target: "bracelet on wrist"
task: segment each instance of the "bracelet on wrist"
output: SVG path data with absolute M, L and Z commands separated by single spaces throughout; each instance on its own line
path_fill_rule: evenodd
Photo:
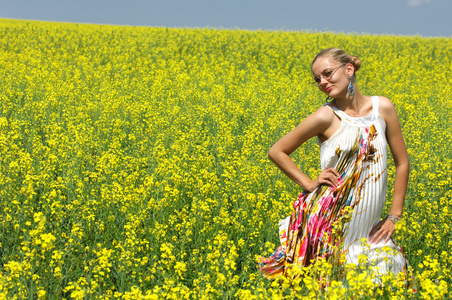
M 392 214 L 388 214 L 387 219 L 391 221 L 395 224 L 400 220 L 400 218 L 395 216 Z

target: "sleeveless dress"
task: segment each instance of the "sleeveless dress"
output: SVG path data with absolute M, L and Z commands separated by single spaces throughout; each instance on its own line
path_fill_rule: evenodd
M 363 117 L 352 117 L 333 106 L 326 104 L 341 120 L 340 128 L 327 140 L 320 144 L 321 170 L 334 167 L 340 174 L 339 185 L 335 188 L 323 184 L 312 192 L 304 191 L 293 204 L 294 210 L 292 215 L 278 222 L 281 245 L 269 258 L 261 258 L 259 266 L 264 276 L 270 278 L 287 275 L 287 271 L 292 265 L 307 266 L 320 256 L 328 259 L 337 258 L 340 252 L 344 253 L 347 263 L 358 264 L 360 254 L 365 254 L 369 265 L 379 274 L 404 272 L 407 276 L 407 261 L 398 245 L 391 239 L 386 243 L 382 240 L 376 244 L 365 245 L 362 241 L 370 241 L 369 232 L 378 223 L 385 204 L 387 185 L 387 158 L 386 123 L 379 114 L 379 96 L 372 96 L 372 113 Z

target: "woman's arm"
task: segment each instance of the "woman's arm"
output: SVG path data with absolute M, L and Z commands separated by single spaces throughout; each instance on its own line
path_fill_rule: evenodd
M 392 204 L 390 211 L 391 214 L 399 218 L 402 216 L 404 201 L 407 189 L 410 167 L 409 159 L 405 143 L 403 137 L 398 117 L 394 106 L 390 100 L 380 96 L 380 113 L 385 121 L 387 126 L 386 129 L 386 136 L 394 161 L 396 169 L 394 189 Z M 370 236 L 373 236 L 370 241 L 377 243 L 386 235 L 385 243 L 389 240 L 395 228 L 395 224 L 390 220 L 384 219 L 370 232 Z
M 296 183 L 308 191 L 312 191 L 321 184 L 325 183 L 335 187 L 338 183 L 338 179 L 339 175 L 337 171 L 332 168 L 322 171 L 320 175 L 314 180 L 311 179 L 298 168 L 289 155 L 305 142 L 309 139 L 315 136 L 323 136 L 330 131 L 335 119 L 334 113 L 328 108 L 324 107 L 320 107 L 316 112 L 310 115 L 305 119 L 294 129 L 288 133 L 274 144 L 271 148 L 268 153 L 269 158 L 290 178 Z

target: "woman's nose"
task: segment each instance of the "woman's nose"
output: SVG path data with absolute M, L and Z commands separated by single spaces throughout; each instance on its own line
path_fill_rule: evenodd
M 322 76 L 320 76 L 320 80 L 319 84 L 322 85 L 320 84 L 326 83 L 329 81 Z

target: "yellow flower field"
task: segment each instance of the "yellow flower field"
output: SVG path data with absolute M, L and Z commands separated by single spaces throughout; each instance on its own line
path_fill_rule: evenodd
M 15 299 L 299 299 L 376 299 L 445 299 L 452 287 L 451 225 L 452 203 L 452 73 L 452 39 L 297 32 L 153 28 L 22 21 L 0 19 L 0 281 L 0 298 Z M 417 290 L 406 289 L 399 279 L 388 276 L 380 286 L 374 287 L 371 272 L 363 266 L 348 268 L 345 282 L 334 280 L 334 267 L 323 260 L 300 271 L 302 275 L 295 281 L 267 281 L 257 269 L 257 258 L 273 251 L 278 243 L 278 220 L 290 214 L 292 202 L 302 191 L 267 159 L 267 151 L 274 142 L 324 103 L 324 96 L 311 84 L 310 63 L 318 50 L 335 45 L 360 58 L 363 63 L 357 81 L 363 94 L 385 96 L 392 99 L 398 111 L 412 166 L 403 219 L 394 235 L 409 259 Z M 314 178 L 319 171 L 318 143 L 312 140 L 292 155 L 301 169 Z M 391 200 L 394 166 L 391 160 L 387 212 Z M 325 274 L 333 279 L 327 289 L 321 288 Z

